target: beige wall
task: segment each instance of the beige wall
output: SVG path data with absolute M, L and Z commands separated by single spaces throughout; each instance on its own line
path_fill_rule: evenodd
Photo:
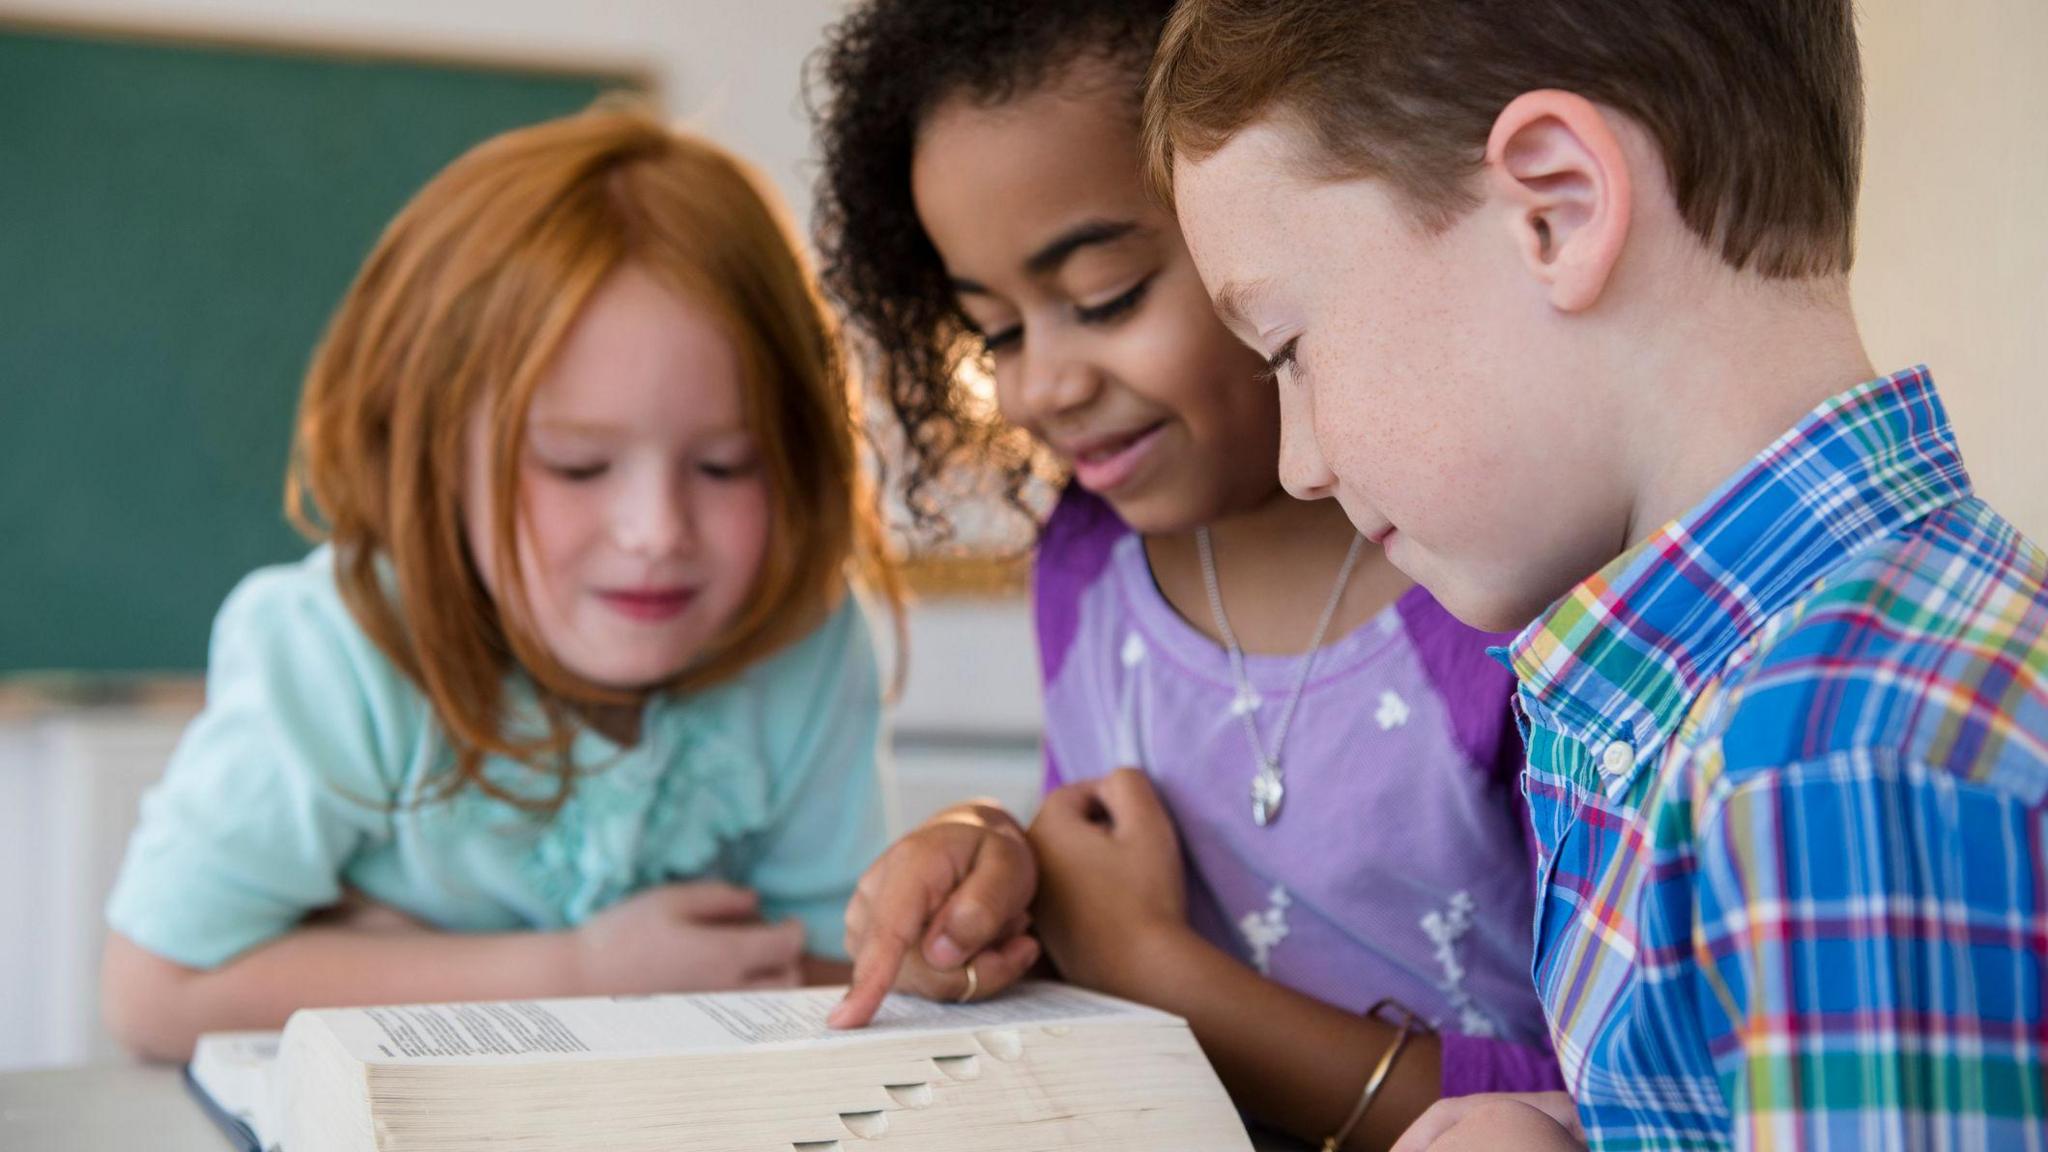
M 1868 132 L 1855 296 L 1866 341 L 1881 371 L 1926 361 L 1940 383 L 1980 491 L 2038 541 L 2048 541 L 2048 66 L 2048 4 L 2041 0 L 1862 0 L 1861 25 L 1868 97 Z

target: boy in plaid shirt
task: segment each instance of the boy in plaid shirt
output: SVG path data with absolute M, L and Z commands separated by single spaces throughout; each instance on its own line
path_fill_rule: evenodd
M 1336 497 L 1361 530 L 1469 624 L 1523 630 L 1509 649 L 1531 757 L 1525 780 L 1541 862 L 1534 973 L 1571 1095 L 1439 1104 L 1396 1147 L 1799 1148 L 2048 1148 L 2048 591 L 2048 557 L 1975 496 L 1932 379 L 1923 367 L 1880 377 L 1865 356 L 1848 297 L 1863 107 L 1849 0 L 1437 0 L 1184 0 L 1155 62 L 1148 95 L 1147 148 L 1220 313 L 1276 370 L 1285 421 L 1281 477 L 1299 497 Z

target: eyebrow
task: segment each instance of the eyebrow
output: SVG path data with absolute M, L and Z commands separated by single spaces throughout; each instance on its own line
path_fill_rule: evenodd
M 1061 234 L 1030 255 L 1024 262 L 1025 271 L 1033 277 L 1042 277 L 1053 273 L 1077 252 L 1085 248 L 1110 244 L 1140 232 L 1140 226 L 1137 221 L 1097 219 L 1083 222 Z M 967 278 L 951 277 L 951 285 L 957 293 L 991 295 L 986 286 Z
M 1250 281 L 1228 281 L 1219 288 L 1213 299 L 1214 310 L 1227 328 L 1235 330 L 1249 330 L 1254 327 L 1249 318 L 1250 307 L 1269 286 L 1269 281 L 1261 279 Z

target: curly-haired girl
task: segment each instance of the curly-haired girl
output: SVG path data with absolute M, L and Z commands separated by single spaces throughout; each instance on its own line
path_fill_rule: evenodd
M 1509 719 L 1510 676 L 1484 654 L 1489 638 L 1459 624 L 1356 534 L 1335 502 L 1296 503 L 1277 476 L 1280 393 L 1215 317 L 1172 216 L 1147 197 L 1140 176 L 1137 104 L 1145 68 L 1170 4 L 1110 0 L 991 5 L 970 0 L 868 0 L 837 27 L 822 57 L 820 118 L 825 160 L 819 215 L 828 283 L 874 351 L 874 379 L 903 423 L 914 507 L 935 517 L 947 471 L 1003 443 L 1001 430 L 980 422 L 962 365 L 990 370 L 1001 415 L 1069 469 L 1072 480 L 1039 536 L 1034 592 L 1045 688 L 1048 794 L 1028 834 L 999 809 L 977 804 L 946 812 L 896 845 L 865 877 L 848 912 L 857 980 L 836 1021 L 857 1025 L 891 986 L 943 998 L 984 995 L 1020 976 L 1045 951 L 1065 978 L 1172 1010 L 1188 1019 L 1241 1106 L 1292 1134 L 1381 1148 L 1439 1096 L 1557 1085 L 1529 975 L 1533 883 L 1516 781 L 1520 748 Z M 1357 1125 L 1346 1121 L 1383 1057 L 1392 1069 Z M 993 455 L 1019 489 L 1029 460 L 1014 450 Z M 1402 1010 L 1403 1004 L 1431 1033 L 1413 1037 Z

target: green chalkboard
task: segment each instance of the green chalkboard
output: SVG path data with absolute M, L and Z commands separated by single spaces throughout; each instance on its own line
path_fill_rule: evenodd
M 304 555 L 306 546 L 282 517 L 283 480 L 301 375 L 325 322 L 383 225 L 427 178 L 470 145 L 504 129 L 581 109 L 629 76 L 76 35 L 0 25 L 0 672 L 143 673 L 202 669 L 210 618 L 238 578 L 256 566 Z

